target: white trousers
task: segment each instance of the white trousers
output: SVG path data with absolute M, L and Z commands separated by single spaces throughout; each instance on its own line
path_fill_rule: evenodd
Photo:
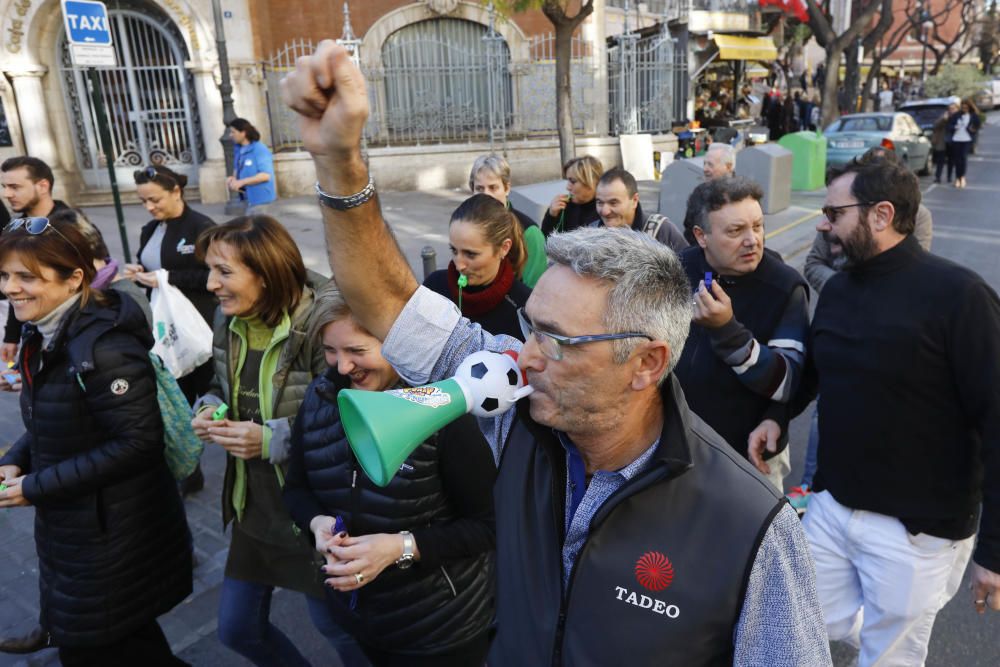
M 847 641 L 859 649 L 859 666 L 916 667 L 924 664 L 935 615 L 957 592 L 973 549 L 974 537 L 955 541 L 923 534 L 911 535 L 897 518 L 866 511 L 853 510 L 838 503 L 828 491 L 813 494 L 803 521 L 804 529 L 814 557 L 818 591 L 830 639 Z

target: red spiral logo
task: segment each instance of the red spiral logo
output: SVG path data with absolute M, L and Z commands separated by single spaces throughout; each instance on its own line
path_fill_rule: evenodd
M 662 591 L 670 586 L 674 577 L 674 569 L 669 559 L 660 552 L 651 551 L 644 554 L 637 562 L 635 566 L 635 575 L 639 584 L 649 590 L 657 592 Z

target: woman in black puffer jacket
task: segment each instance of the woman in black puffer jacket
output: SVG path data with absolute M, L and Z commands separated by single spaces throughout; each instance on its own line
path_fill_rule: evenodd
M 402 382 L 382 355 L 379 341 L 357 325 L 332 281 L 319 292 L 312 330 L 322 342 L 330 369 L 311 384 L 294 424 L 284 500 L 297 524 L 313 536 L 316 548 L 326 557 L 327 603 L 336 620 L 356 639 L 374 666 L 480 667 L 485 662 L 494 607 L 494 557 L 495 540 L 492 492 L 496 471 L 492 456 L 473 418 L 467 415 L 437 433 L 413 452 L 387 487 L 377 487 L 361 472 L 343 432 L 336 396 L 345 387 L 381 392 Z
M 7 488 L 0 492 L 0 507 L 33 505 L 36 510 L 35 536 L 40 568 L 41 624 L 58 646 L 63 665 L 117 664 L 184 665 L 174 657 L 155 619 L 183 600 L 192 590 L 191 540 L 178 492 L 164 460 L 163 427 L 158 406 L 155 374 L 147 353 L 154 342 L 145 317 L 136 302 L 113 291 L 101 293 L 89 287 L 96 274 L 90 245 L 71 221 L 34 218 L 0 235 L 0 284 L 24 326 L 18 368 L 21 377 L 0 380 L 0 390 L 21 390 L 21 408 L 26 431 L 0 461 L 0 476 Z

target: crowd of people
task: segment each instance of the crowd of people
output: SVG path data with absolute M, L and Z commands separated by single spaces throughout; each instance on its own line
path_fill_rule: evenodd
M 1 165 L 5 198 L 17 216 L 0 233 L 0 289 L 11 304 L 0 390 L 19 393 L 26 431 L 0 460 L 0 507 L 34 506 L 42 604 L 38 630 L 3 649 L 57 646 L 63 664 L 179 664 L 156 620 L 192 592 L 192 542 L 181 497 L 204 486 L 200 471 L 176 480 L 165 462 L 149 299 L 165 274 L 214 331 L 210 359 L 177 381 L 191 408 L 190 429 L 204 442 L 226 450 L 221 514 L 231 536 L 218 610 L 218 640 L 254 665 L 309 665 L 307 657 L 269 618 L 276 587 L 303 594 L 312 624 L 346 665 L 431 666 L 633 664 L 829 665 L 829 637 L 858 645 L 861 664 L 923 664 L 935 615 L 954 594 L 971 558 L 974 610 L 1000 610 L 1000 498 L 989 483 L 1000 474 L 1000 336 L 1000 299 L 977 274 L 928 253 L 932 230 L 915 177 L 888 151 L 878 148 L 830 174 L 822 218 L 804 277 L 765 245 L 761 186 L 733 174 L 733 149 L 713 144 L 682 224 L 642 209 L 634 176 L 586 155 L 564 164 L 567 193 L 556 196 L 538 222 L 510 206 L 511 166 L 498 155 L 481 156 L 469 169 L 470 196 L 455 209 L 447 226 L 452 261 L 419 285 L 383 218 L 359 145 L 368 105 L 362 78 L 343 49 L 325 42 L 282 85 L 316 167 L 318 195 L 334 279 L 309 271 L 285 226 L 266 212 L 275 190 L 269 154 L 248 122 L 230 124 L 238 158 L 228 187 L 247 195 L 248 213 L 218 225 L 184 201 L 185 176 L 159 165 L 135 171 L 136 190 L 152 220 L 141 228 L 137 263 L 119 265 L 86 215 L 52 198 L 52 169 L 34 157 L 12 158 Z M 338 400 L 341 390 L 391 391 L 451 377 L 470 352 L 513 351 L 534 393 L 515 408 L 493 418 L 461 417 L 420 443 L 385 487 L 366 478 L 346 437 Z M 783 492 L 789 465 L 788 424 L 818 397 L 807 475 L 789 502 Z M 961 116 L 948 124 L 953 140 L 974 129 Z M 821 297 L 810 320 L 810 284 Z

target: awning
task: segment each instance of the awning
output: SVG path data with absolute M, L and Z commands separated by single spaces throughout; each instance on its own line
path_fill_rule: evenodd
M 746 37 L 716 34 L 713 39 L 719 50 L 719 59 L 724 60 L 742 60 L 773 61 L 777 59 L 777 49 L 771 37 Z

